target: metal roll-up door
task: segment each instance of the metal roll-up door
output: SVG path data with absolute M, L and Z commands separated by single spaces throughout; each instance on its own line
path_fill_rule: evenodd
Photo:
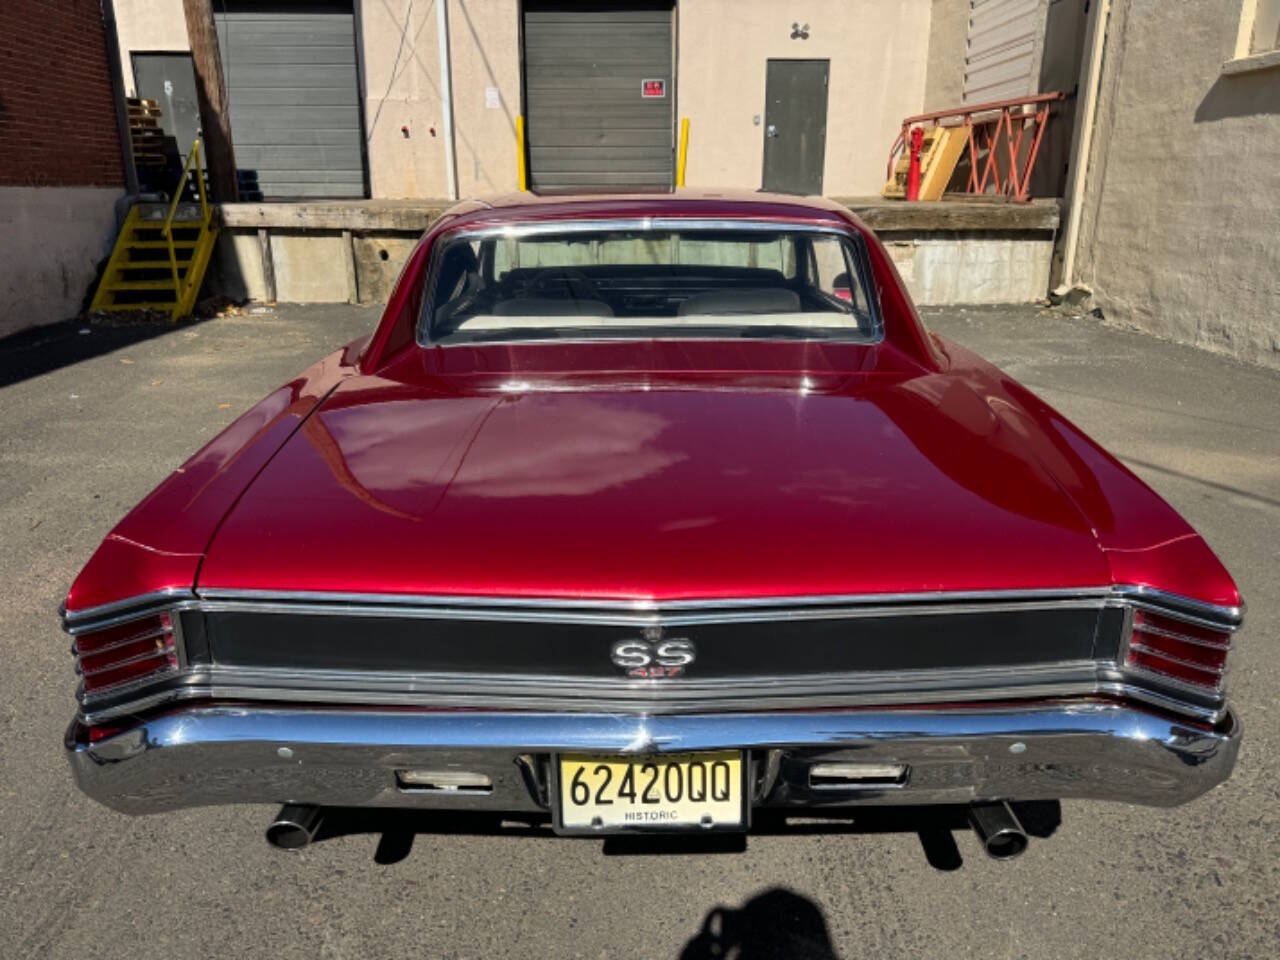
M 214 4 L 236 161 L 243 198 L 364 197 L 366 193 L 353 9 L 352 0 L 305 0 L 301 2 L 247 0 L 219 0 Z
M 972 0 L 968 31 L 963 90 L 963 103 L 981 103 L 1027 96 L 1037 92 L 1041 38 L 1043 34 L 1044 10 L 1041 0 Z
M 671 0 L 608 3 L 567 0 L 525 0 L 523 18 L 524 72 L 530 187 L 537 191 L 566 191 L 599 187 L 630 189 L 670 188 L 674 182 L 673 120 L 674 84 L 672 51 L 673 7 Z

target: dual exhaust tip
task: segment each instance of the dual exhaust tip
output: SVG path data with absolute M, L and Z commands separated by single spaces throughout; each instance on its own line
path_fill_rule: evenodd
M 1014 859 L 1025 851 L 1028 844 L 1028 836 L 1016 815 L 1006 801 L 971 804 L 968 812 L 969 822 L 988 856 L 997 860 Z M 301 849 L 312 842 L 323 820 L 323 809 L 313 805 L 291 804 L 282 807 L 266 831 L 266 838 L 271 845 L 282 849 Z
M 969 809 L 969 822 L 988 856 L 997 860 L 1010 860 L 1022 854 L 1028 846 L 1028 835 L 1007 801 L 972 804 Z
M 323 820 L 323 812 L 320 807 L 311 805 L 290 804 L 282 807 L 266 831 L 266 839 L 272 845 L 281 849 L 301 849 L 312 842 Z

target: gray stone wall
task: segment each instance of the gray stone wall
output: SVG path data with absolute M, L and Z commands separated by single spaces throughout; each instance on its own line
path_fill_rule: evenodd
M 1199 0 L 1195 3 L 1169 3 L 1165 0 L 1114 0 L 1090 166 L 1083 204 L 1076 275 L 1091 287 L 1108 318 L 1177 340 L 1280 369 L 1280 68 L 1225 75 L 1221 66 L 1233 56 L 1241 9 L 1240 0 Z

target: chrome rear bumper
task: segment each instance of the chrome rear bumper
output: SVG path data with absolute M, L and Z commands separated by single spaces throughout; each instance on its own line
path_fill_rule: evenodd
M 822 805 L 966 803 L 996 798 L 1019 800 L 1093 798 L 1169 807 L 1195 798 L 1231 775 L 1242 731 L 1234 713 L 1211 729 L 1137 707 L 1104 701 L 1077 701 L 1010 707 L 638 716 L 582 713 L 440 712 L 234 707 L 193 707 L 170 712 L 91 745 L 78 721 L 67 732 L 66 745 L 75 779 L 84 793 L 115 810 L 136 814 L 223 803 L 293 802 L 326 806 L 371 806 L 524 812 L 545 809 L 545 758 L 561 750 L 648 754 L 727 748 L 750 750 L 756 766 L 754 806 L 809 807 Z M 818 762 L 904 765 L 903 782 L 853 787 L 810 784 L 809 768 Z M 482 774 L 492 783 L 488 792 L 405 789 L 397 779 L 397 770 L 453 770 Z

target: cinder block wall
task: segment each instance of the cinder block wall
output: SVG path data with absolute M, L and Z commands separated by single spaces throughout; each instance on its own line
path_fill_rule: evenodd
M 101 10 L 98 0 L 3 0 L 0 4 L 0 182 L 0 335 L 75 315 L 95 274 L 97 262 L 108 253 L 115 236 L 114 202 L 122 195 L 125 180 Z

